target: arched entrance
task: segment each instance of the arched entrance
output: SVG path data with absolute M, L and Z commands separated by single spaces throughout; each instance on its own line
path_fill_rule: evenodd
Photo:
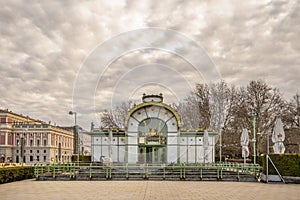
M 125 149 L 126 153 L 125 158 L 125 162 L 132 163 L 174 163 L 179 161 L 179 156 L 180 154 L 178 144 L 178 137 L 180 134 L 180 126 L 181 124 L 180 117 L 176 110 L 163 102 L 163 98 L 161 94 L 159 95 L 143 95 L 143 103 L 136 105 L 131 109 L 129 110 L 125 119 L 125 124 L 126 144 Z
M 166 123 L 162 120 L 161 119 L 152 117 L 153 118 L 147 118 L 141 121 L 138 126 L 138 137 L 139 145 L 138 143 L 139 153 L 139 158 L 138 162 L 141 163 L 154 163 L 152 164 L 164 163 L 166 162 L 167 154 L 166 150 L 168 129 Z

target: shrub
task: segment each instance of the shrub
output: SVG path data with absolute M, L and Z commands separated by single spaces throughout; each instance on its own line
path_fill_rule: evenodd
M 28 166 L 24 166 L 22 167 L 16 167 L 0 168 L 0 183 L 6 183 L 16 181 L 33 178 L 34 176 L 34 171 L 33 167 Z
M 87 156 L 81 155 L 79 157 L 79 161 L 84 163 L 88 163 L 91 162 L 91 156 Z M 73 155 L 71 159 L 73 163 L 74 162 L 77 162 L 77 155 Z
M 300 154 L 270 154 L 269 156 L 280 173 L 281 175 L 286 176 L 295 176 L 300 177 Z M 266 157 L 265 155 L 259 157 L 259 162 L 263 168 L 263 172 L 266 173 Z M 270 162 L 269 163 L 269 174 L 277 174 L 274 168 Z

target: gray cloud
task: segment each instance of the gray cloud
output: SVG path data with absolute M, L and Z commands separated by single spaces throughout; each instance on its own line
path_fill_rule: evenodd
M 153 73 L 159 74 L 151 80 L 158 85 L 146 85 L 142 88 L 135 86 L 135 91 L 123 90 L 124 94 L 120 92 L 117 96 L 132 94 L 131 98 L 137 100 L 142 91 L 164 90 L 167 97 L 174 98 L 172 92 L 162 86 L 171 85 L 181 98 L 189 90 L 181 85 L 182 77 L 192 82 L 203 81 L 192 66 L 178 55 L 156 49 L 140 50 L 129 52 L 115 60 L 108 68 L 105 74 L 101 75 L 107 63 L 96 63 L 97 59 L 90 61 L 95 67 L 88 70 L 86 76 L 81 78 L 82 83 L 88 83 L 92 74 L 101 79 L 101 85 L 90 85 L 91 89 L 95 90 L 96 107 L 90 104 L 87 91 L 80 91 L 83 110 L 73 104 L 73 86 L 85 64 L 90 64 L 85 61 L 97 47 L 120 33 L 146 27 L 160 27 L 177 31 L 204 48 L 207 54 L 218 68 L 223 79 L 232 84 L 243 85 L 254 79 L 263 79 L 272 86 L 279 88 L 287 99 L 299 92 L 300 56 L 300 26 L 299 1 L 211 1 L 207 2 L 191 1 L 158 1 L 147 1 L 41 1 L 9 1 L 0 3 L 0 92 L 1 96 L 0 107 L 5 108 L 46 121 L 51 121 L 63 125 L 71 125 L 73 121 L 72 117 L 67 115 L 70 109 L 78 109 L 79 122 L 86 128 L 98 116 L 93 112 L 106 108 L 109 102 L 109 95 L 113 94 L 116 81 L 133 86 L 142 78 L 134 80 L 134 73 L 123 76 L 134 67 L 145 64 L 151 64 L 155 69 L 155 64 L 171 67 L 179 73 L 161 70 Z M 131 46 L 133 41 L 143 41 L 148 39 L 135 37 L 122 42 L 122 46 Z M 183 44 L 174 43 L 172 48 L 187 55 Z M 162 45 L 166 44 L 173 39 L 161 36 L 156 42 Z M 112 49 L 97 58 L 113 55 L 118 49 Z M 191 42 L 189 51 L 193 52 L 194 48 Z M 191 57 L 198 58 L 190 53 Z M 167 73 L 173 74 L 171 78 Z M 99 87 L 103 93 L 99 93 Z

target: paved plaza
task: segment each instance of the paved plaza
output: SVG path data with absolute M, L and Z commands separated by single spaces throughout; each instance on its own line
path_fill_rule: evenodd
M 79 199 L 83 200 L 106 199 L 115 199 L 119 200 L 128 199 L 186 199 L 203 199 L 207 200 L 220 199 L 225 200 L 240 199 L 244 200 L 261 199 L 263 200 L 270 199 L 274 200 L 279 199 L 289 199 L 300 200 L 300 185 L 294 184 L 272 184 L 256 183 L 234 182 L 210 182 L 174 181 L 37 181 L 33 180 L 28 180 L 4 184 L 0 184 L 0 199 L 4 200 L 8 199 L 13 200 L 18 200 L 22 199 L 26 200 L 33 199 L 39 200 L 46 199 L 66 199 L 74 200 Z

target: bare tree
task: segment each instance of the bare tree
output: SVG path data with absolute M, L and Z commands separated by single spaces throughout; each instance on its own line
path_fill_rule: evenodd
M 126 115 L 132 106 L 133 102 L 132 101 L 128 101 L 126 102 L 122 102 L 120 105 L 113 109 L 109 111 L 105 110 L 106 111 L 102 112 L 100 117 L 101 119 L 101 126 L 104 128 L 124 128 L 124 124 Z
M 248 115 L 255 113 L 256 115 L 256 132 L 266 132 L 273 128 L 276 118 L 281 116 L 285 104 L 283 99 L 280 94 L 278 89 L 269 87 L 265 82 L 261 81 L 251 81 L 247 88 L 246 100 L 248 105 Z
M 206 84 L 197 84 L 194 91 L 182 102 L 175 106 L 182 118 L 183 123 L 184 127 L 193 128 L 197 128 L 212 129 L 218 132 L 222 126 L 226 126 L 226 123 L 229 121 L 230 115 L 229 115 L 232 109 L 232 102 L 234 98 L 231 93 L 232 91 L 235 92 L 235 87 L 229 88 L 227 84 L 223 80 L 218 83 L 212 84 L 209 86 Z
M 253 131 L 254 113 L 256 118 L 255 125 L 255 132 L 260 134 L 257 135 L 257 155 L 262 152 L 266 152 L 267 132 L 272 131 L 276 117 L 283 117 L 283 121 L 290 125 L 287 127 L 299 128 L 299 121 L 300 105 L 298 93 L 288 104 L 282 97 L 278 89 L 270 87 L 264 81 L 259 80 L 252 81 L 246 86 L 237 87 L 233 86 L 229 87 L 224 81 L 210 85 L 204 84 L 197 84 L 194 91 L 182 102 L 177 107 L 178 111 L 182 117 L 185 127 L 196 128 L 200 127 L 205 129 L 208 128 L 218 131 L 224 125 L 222 140 L 224 154 L 237 156 L 241 155 L 240 138 L 243 128 L 247 128 L 250 132 L 249 136 L 253 138 Z M 252 145 L 250 145 L 250 151 L 253 152 Z
M 181 102 L 177 105 L 172 106 L 178 111 L 178 112 L 181 117 L 182 123 L 182 127 L 195 129 L 199 128 L 200 122 L 199 112 L 199 108 L 195 95 L 192 94 L 185 98 L 184 102 Z
M 286 124 L 286 128 L 300 128 L 300 95 L 298 94 L 297 94 L 289 101 L 291 102 L 286 103 L 286 105 L 285 109 L 283 113 L 283 122 Z
M 208 129 L 210 125 L 211 116 L 209 98 L 210 100 L 210 93 L 209 86 L 206 84 L 196 84 L 196 89 L 195 87 L 194 95 L 195 95 L 199 111 L 199 116 L 200 120 L 199 127 L 203 128 L 204 129 Z
M 118 127 L 118 126 L 115 120 L 114 114 L 112 110 L 108 111 L 109 110 L 104 110 L 104 112 L 100 113 L 101 123 L 101 127 L 105 128 L 114 127 Z
M 253 137 L 253 126 L 254 114 L 256 115 L 255 130 L 256 133 L 266 133 L 272 130 L 276 118 L 281 116 L 285 104 L 277 88 L 272 88 L 264 82 L 259 80 L 260 81 L 252 81 L 245 87 L 240 87 L 234 103 L 233 111 L 231 114 L 232 119 L 230 123 L 231 131 L 227 133 L 232 137 L 232 142 L 237 145 L 238 139 L 243 128 L 246 128 L 251 131 L 250 137 Z M 262 152 L 262 143 L 266 141 L 266 134 L 262 135 L 257 137 L 257 153 Z
M 210 85 L 210 107 L 211 117 L 210 124 L 210 128 L 218 132 L 220 131 L 221 127 L 223 127 L 225 122 L 225 119 L 227 115 L 227 110 L 230 105 L 229 106 L 230 100 L 230 89 L 229 89 L 227 84 L 223 80 L 215 84 Z

